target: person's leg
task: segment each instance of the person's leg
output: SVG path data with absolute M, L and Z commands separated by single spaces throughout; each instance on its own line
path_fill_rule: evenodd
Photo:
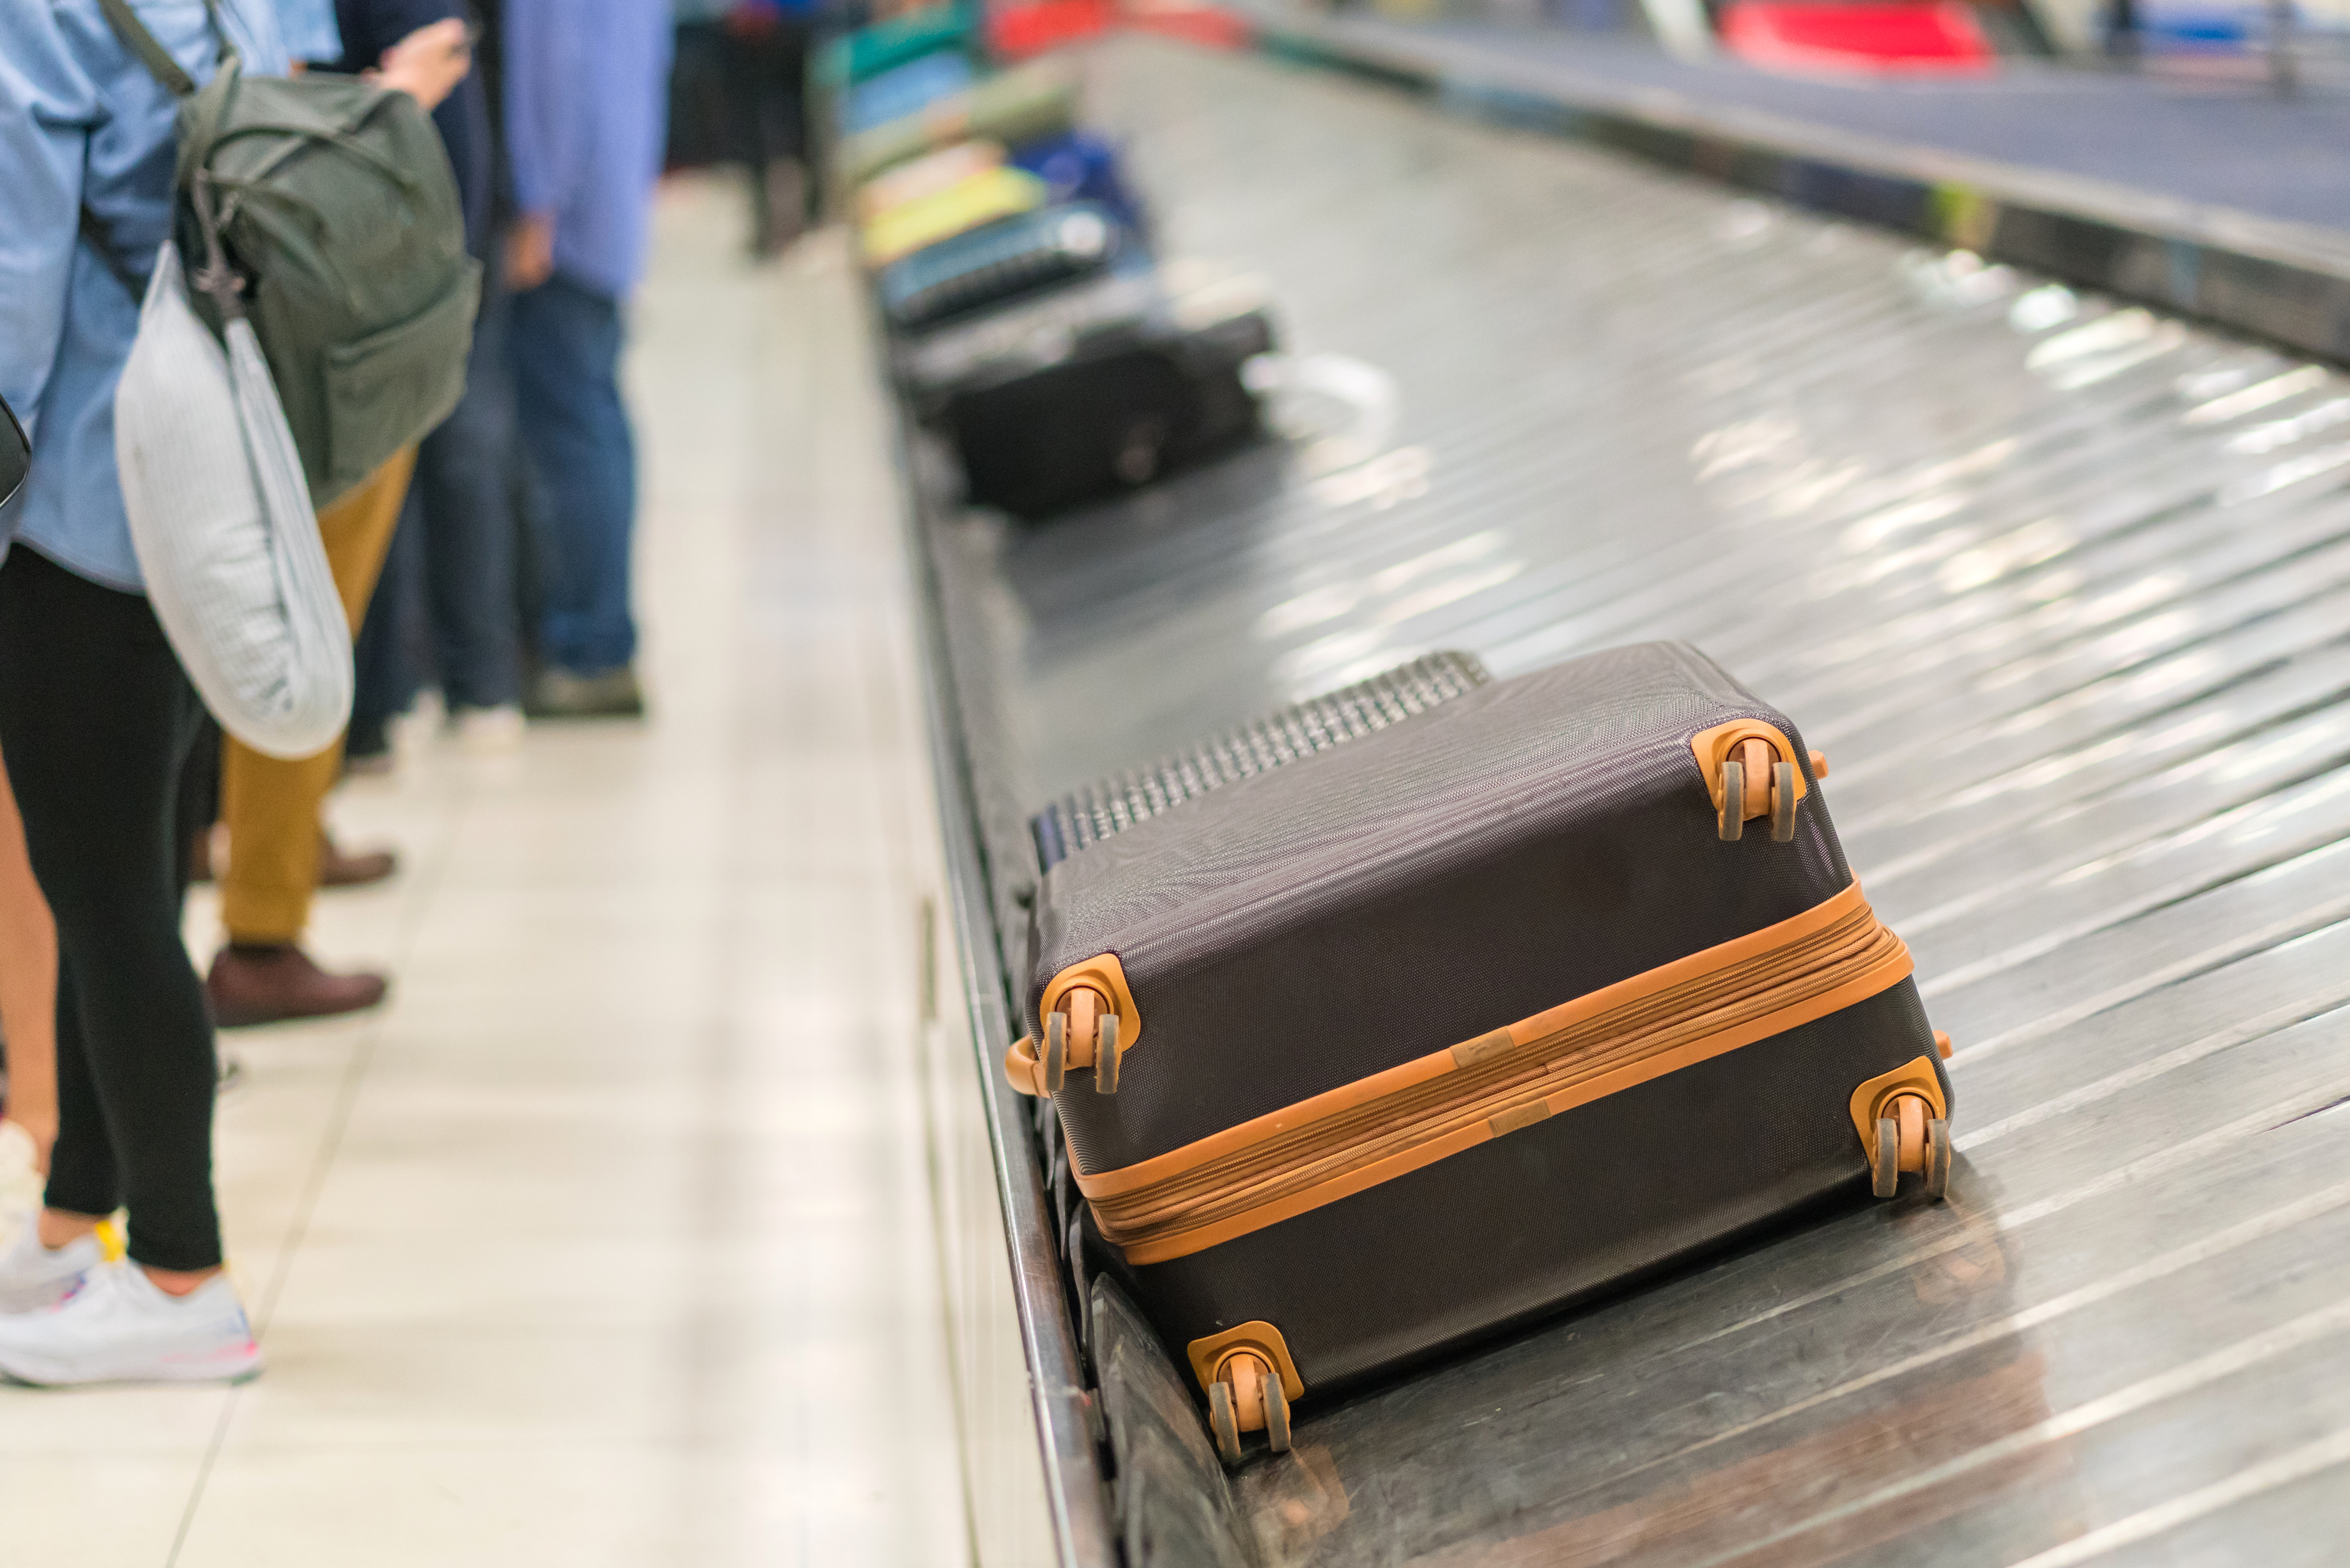
M 182 879 L 180 890 L 183 898 L 189 882 L 213 880 L 214 830 L 220 816 L 220 779 L 222 732 L 208 711 L 200 714 L 197 732 L 181 769 L 175 811 L 175 839 Z
M 106 1133 L 104 1113 L 89 1060 L 78 987 L 70 961 L 60 961 L 57 989 L 57 1084 L 60 1137 L 51 1160 L 41 1225 L 43 1244 L 55 1249 L 90 1229 L 122 1205 L 122 1186 L 113 1147 Z
M 764 128 L 775 160 L 768 176 L 771 201 L 777 209 L 777 222 L 789 225 L 786 242 L 816 223 L 818 187 L 809 152 L 812 143 L 807 128 L 805 88 L 811 31 L 804 22 L 787 19 L 779 25 L 770 43 L 764 95 Z
M 421 571 L 425 528 L 419 486 L 411 486 L 390 542 L 354 644 L 356 690 L 343 751 L 349 766 L 389 757 L 391 723 L 412 705 L 422 682 L 415 657 L 416 626 L 421 616 Z
M 0 1064 L 5 1064 L 5 1094 L 0 1100 L 0 1119 L 12 1121 L 33 1140 L 36 1169 L 46 1173 L 58 1123 L 56 1053 L 58 961 L 55 925 L 26 855 L 21 824 L 4 766 L 0 760 Z
M 553 673 L 586 678 L 624 675 L 635 655 L 636 632 L 630 608 L 630 556 L 636 489 L 632 436 L 617 380 L 621 333 L 618 303 L 559 277 L 515 297 L 511 324 L 519 428 L 547 500 L 542 651 Z M 542 703 L 562 712 L 588 711 Z
M 7 757 L 32 865 L 55 917 L 62 961 L 58 1041 L 60 1133 L 47 1201 L 67 1223 L 130 1205 L 130 1255 L 171 1283 L 196 1283 L 222 1262 L 211 1178 L 211 1129 L 217 1060 L 202 991 L 181 940 L 175 821 L 179 772 L 201 710 L 145 598 L 100 587 L 20 547 L 0 572 L 0 749 Z
M 514 438 L 513 399 L 505 352 L 506 295 L 494 286 L 486 291 L 475 327 L 464 396 L 446 421 L 427 438 L 420 452 L 416 488 L 421 499 L 422 562 L 442 689 L 452 718 L 473 711 L 514 709 L 521 697 L 520 652 L 515 606 L 515 526 L 509 498 L 509 464 Z
M 319 873 L 322 803 L 341 771 L 341 740 L 311 757 L 288 761 L 266 756 L 231 738 L 224 745 L 222 776 L 223 818 L 228 828 L 227 864 L 221 877 L 223 919 L 230 942 L 216 958 L 207 984 L 217 1019 L 224 1027 L 352 1011 L 380 1002 L 385 988 L 380 975 L 326 975 L 298 949 Z M 356 490 L 318 514 L 322 541 L 346 613 L 355 628 L 363 614 L 405 496 L 415 454 L 412 448 L 399 453 Z

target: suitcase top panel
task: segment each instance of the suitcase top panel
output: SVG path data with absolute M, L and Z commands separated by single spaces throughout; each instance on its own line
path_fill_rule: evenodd
M 1759 719 L 1804 753 L 1796 729 L 1690 646 L 1659 642 L 1618 649 L 1480 688 L 1402 723 L 1180 803 L 1051 867 L 1037 890 L 1025 1024 L 1033 1033 L 1045 984 L 1063 970 L 1107 952 L 1122 963 L 1142 1020 L 1114 1097 L 1078 1087 L 1060 1098 L 1084 1169 L 1119 1168 L 1790 918 L 1842 891 L 1852 879 L 1806 763 L 1794 842 L 1722 841 L 1690 738 L 1729 720 Z
M 1375 732 L 1490 683 L 1492 678 L 1473 655 L 1451 651 L 1434 653 L 1336 691 L 1303 702 L 1212 739 L 1147 769 L 1099 781 L 1045 807 L 1031 822 L 1043 868 L 1049 869 L 1066 857 L 1209 791 Z

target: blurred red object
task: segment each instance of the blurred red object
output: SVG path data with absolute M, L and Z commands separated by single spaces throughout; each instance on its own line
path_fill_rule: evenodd
M 1215 48 L 1238 49 L 1250 43 L 1250 26 L 1238 16 L 1222 8 L 1189 3 L 1185 0 L 1128 0 L 1124 17 L 1128 26 Z
M 1721 40 L 1731 51 L 1754 66 L 1790 70 L 1886 71 L 1981 74 L 1994 68 L 1995 56 L 1968 5 L 1952 0 L 1921 4 L 1887 3 L 1805 4 L 1767 0 L 1742 0 L 1726 10 L 1721 25 Z
M 988 20 L 989 40 L 997 56 L 1007 60 L 1019 60 L 1097 36 L 1118 22 L 1118 11 L 1111 0 L 1032 0 L 1028 3 L 993 7 Z
M 999 58 L 1020 60 L 1093 37 L 1116 26 L 1127 26 L 1177 37 L 1211 47 L 1235 48 L 1247 42 L 1247 25 L 1228 12 L 1188 0 L 1132 0 L 1123 6 L 1114 0 L 1030 0 L 993 8 L 988 22 L 989 41 Z

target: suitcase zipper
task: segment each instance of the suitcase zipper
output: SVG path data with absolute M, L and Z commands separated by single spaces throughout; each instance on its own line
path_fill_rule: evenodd
M 1912 971 L 1908 948 L 1877 920 L 1856 885 L 1802 915 L 1133 1167 L 1076 1178 L 1106 1237 L 1136 1265 L 1182 1257 L 1330 1202 L 1566 1110 L 1839 1011 L 1896 984 Z

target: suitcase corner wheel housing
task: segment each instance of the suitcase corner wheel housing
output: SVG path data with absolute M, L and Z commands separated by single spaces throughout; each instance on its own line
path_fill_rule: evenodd
M 1189 1355 L 1226 1459 L 1254 1428 L 1284 1447 L 1291 1405 L 1619 1285 L 1861 1180 L 1892 1197 L 1908 1173 L 1935 1199 L 1950 1180 L 1951 1090 L 1901 941 L 1876 918 L 1846 864 L 1817 784 L 1826 770 L 1793 726 L 1690 646 L 1649 642 L 1500 681 L 1444 655 L 1370 683 L 1422 680 L 1415 707 L 1333 739 L 1240 756 L 1246 736 L 1280 732 L 1302 709 L 1059 804 L 1037 819 L 1040 852 L 1057 835 L 1033 909 L 1026 1036 L 1005 1058 L 1015 1087 L 1053 1096 L 1076 1182 L 1124 1279 L 1161 1335 Z

